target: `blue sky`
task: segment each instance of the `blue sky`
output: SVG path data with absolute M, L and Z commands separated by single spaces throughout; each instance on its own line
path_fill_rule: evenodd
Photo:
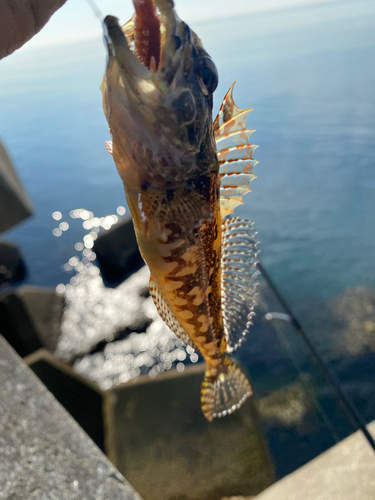
M 69 43 L 87 40 L 102 36 L 101 26 L 99 21 L 88 4 L 87 0 L 68 0 L 66 4 L 55 14 L 41 32 L 26 44 L 23 51 L 34 47 Z M 291 8 L 299 6 L 339 1 L 337 0 L 232 0 L 175 0 L 176 9 L 180 17 L 189 24 L 199 21 L 203 21 L 267 11 Z M 123 24 L 130 18 L 133 12 L 132 0 L 94 0 L 103 15 L 111 14 L 117 16 Z

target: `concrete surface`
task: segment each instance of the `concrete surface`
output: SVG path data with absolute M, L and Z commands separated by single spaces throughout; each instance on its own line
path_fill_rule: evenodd
M 139 496 L 56 400 L 0 335 L 0 500 L 140 500 Z
M 256 497 L 257 500 L 305 500 L 375 500 L 375 454 L 361 432 L 358 431 L 288 476 L 279 481 Z M 367 428 L 375 436 L 375 420 Z
M 270 459 L 266 442 L 260 428 L 258 415 L 252 398 L 248 399 L 241 409 L 233 414 L 209 423 L 203 416 L 200 406 L 200 390 L 203 377 L 204 365 L 187 367 L 183 373 L 165 371 L 153 380 L 146 376 L 141 376 L 136 380 L 107 391 L 105 396 L 106 446 L 108 456 L 146 500 L 219 500 L 223 497 L 257 494 L 275 481 L 273 466 Z
M 99 388 L 95 384 L 75 373 L 71 366 L 57 359 L 45 349 L 39 349 L 39 350 L 23 359 L 27 364 L 59 402 L 70 414 L 79 425 L 84 430 L 100 449 L 104 450 L 104 428 L 102 410 L 103 395 Z
M 32 206 L 17 175 L 16 171 L 2 143 L 0 141 L 0 233 L 1 233 L 11 228 L 31 215 L 33 212 Z

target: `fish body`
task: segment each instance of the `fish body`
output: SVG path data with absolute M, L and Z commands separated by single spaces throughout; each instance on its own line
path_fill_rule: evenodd
M 126 198 L 133 218 L 139 249 L 151 272 L 150 291 L 162 319 L 184 342 L 199 350 L 207 365 L 201 393 L 202 410 L 208 420 L 235 411 L 252 392 L 250 383 L 240 369 L 227 355 L 239 345 L 249 327 L 253 313 L 256 282 L 256 237 L 250 222 L 227 217 L 242 200 L 243 195 L 250 191 L 249 184 L 254 177 L 252 169 L 256 161 L 252 159 L 253 146 L 247 143 L 252 131 L 246 128 L 246 117 L 250 110 L 242 110 L 234 104 L 231 87 L 213 124 L 212 119 L 212 94 L 217 85 L 217 70 L 195 33 L 177 17 L 171 0 L 134 0 L 136 15 L 121 29 L 116 18 L 109 16 L 105 19 L 106 40 L 108 49 L 108 65 L 102 87 L 104 108 L 113 140 L 107 147 L 113 156 L 124 185 Z

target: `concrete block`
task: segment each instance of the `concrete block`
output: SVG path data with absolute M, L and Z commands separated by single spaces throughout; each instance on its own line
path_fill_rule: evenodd
M 200 407 L 200 389 L 203 377 L 204 366 L 187 367 L 181 375 L 177 371 L 164 373 L 153 380 L 146 376 L 106 392 L 105 403 L 108 456 L 146 500 L 218 500 L 225 496 L 257 494 L 274 481 L 274 474 L 266 443 L 260 430 L 257 413 L 251 397 L 235 414 L 208 423 L 204 417 Z
M 10 158 L 1 142 L 0 143 L 0 233 L 1 233 L 11 228 L 31 215 L 33 211 L 31 204 L 25 192 Z
M 20 287 L 16 291 L 6 293 L 1 297 L 0 302 L 1 332 L 6 339 L 21 356 L 25 356 L 42 347 L 54 352 L 60 333 L 60 327 L 65 303 L 63 297 L 56 294 L 54 289 L 25 285 Z
M 24 262 L 21 253 L 19 249 L 14 243 L 2 240 L 0 243 L 0 285 L 7 283 L 14 283 L 20 281 L 24 279 L 26 274 L 26 270 Z
M 139 496 L 58 402 L 0 335 L 0 500 L 7 500 L 128 500 L 141 500 Z
M 257 500 L 300 500 L 302 494 L 304 500 L 375 500 L 375 461 L 374 452 L 360 431 L 358 431 L 333 447 L 293 473 L 287 476 L 257 496 Z M 375 420 L 368 427 L 369 432 L 375 433 Z
M 93 251 L 95 252 L 103 277 L 107 282 L 114 283 L 119 283 L 137 269 L 143 265 L 143 261 L 139 252 L 133 225 L 132 219 L 128 218 L 116 225 L 105 233 L 100 234 L 94 243 Z
M 91 382 L 75 373 L 71 366 L 58 360 L 45 349 L 40 349 L 24 359 L 27 364 L 55 397 L 59 403 L 63 406 L 100 449 L 104 450 L 104 432 L 102 408 L 103 395 L 99 388 Z

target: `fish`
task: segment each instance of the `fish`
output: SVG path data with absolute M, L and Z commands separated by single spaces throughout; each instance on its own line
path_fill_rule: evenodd
M 246 127 L 246 119 L 252 109 L 240 109 L 234 102 L 232 85 L 224 99 L 216 119 L 212 120 L 213 94 L 218 84 L 218 70 L 193 30 L 176 15 L 173 0 L 133 0 L 135 11 L 133 16 L 122 28 L 115 16 L 106 16 L 103 23 L 105 44 L 108 52 L 107 66 L 101 87 L 104 111 L 112 140 L 106 143 L 124 185 L 126 200 L 132 216 L 139 249 L 150 270 L 150 293 L 161 317 L 169 328 L 186 344 L 199 351 L 206 363 L 201 392 L 201 410 L 208 421 L 233 413 L 253 392 L 247 376 L 229 356 L 240 345 L 253 322 L 257 293 L 258 240 L 252 222 L 232 215 L 235 208 L 243 202 L 243 197 L 250 192 L 249 184 L 255 177 L 252 169 L 258 162 L 251 157 L 256 147 L 248 141 L 254 131 Z

